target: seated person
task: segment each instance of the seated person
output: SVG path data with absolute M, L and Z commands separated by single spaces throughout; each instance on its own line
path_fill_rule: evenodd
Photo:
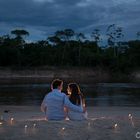
M 84 110 L 85 110 L 85 100 L 82 93 L 81 92 L 79 86 L 75 83 L 70 83 L 68 86 L 67 90 L 69 97 L 69 99 L 73 105 L 77 105 L 75 106 L 80 107 Z M 70 108 L 68 109 L 67 110 L 67 114 L 69 119 L 72 120 L 86 120 L 87 118 L 87 112 L 80 112 L 76 111 L 78 112 L 71 110 Z

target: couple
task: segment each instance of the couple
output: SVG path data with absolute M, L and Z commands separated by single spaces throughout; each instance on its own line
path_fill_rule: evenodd
M 63 81 L 58 79 L 56 79 L 52 82 L 51 86 L 51 90 L 53 90 L 47 94 L 44 99 L 41 105 L 41 109 L 44 113 L 45 112 L 47 120 L 64 120 L 68 117 L 71 120 L 84 120 L 87 118 L 85 106 L 85 102 L 82 94 L 79 87 L 76 83 L 72 83 L 68 85 L 67 92 L 68 92 L 68 96 L 64 93 L 61 92 L 63 88 Z

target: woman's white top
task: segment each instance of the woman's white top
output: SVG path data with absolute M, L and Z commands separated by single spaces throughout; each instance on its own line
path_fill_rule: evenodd
M 88 119 L 87 118 L 87 112 L 83 113 L 74 111 L 72 110 L 68 110 L 68 118 L 71 120 L 78 120 L 79 121 Z M 80 98 L 80 107 L 83 108 L 83 103 L 81 97 Z

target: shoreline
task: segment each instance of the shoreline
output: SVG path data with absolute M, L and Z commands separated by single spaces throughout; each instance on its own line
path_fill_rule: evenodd
M 136 83 L 140 83 L 140 79 L 139 72 L 134 73 L 130 75 L 115 73 L 113 76 L 108 70 L 104 70 L 100 68 L 89 68 L 84 67 L 80 68 L 76 67 L 65 67 L 67 68 L 59 67 L 50 67 L 51 66 L 44 68 L 45 67 L 39 68 L 21 69 L 17 70 L 16 69 L 4 68 L 0 67 L 0 84 L 10 84 L 14 83 L 18 84 L 35 83 L 49 83 L 54 79 L 59 78 L 67 82 L 74 82 L 74 81 L 78 83 L 95 83 L 114 82 L 112 83 L 119 82 L 124 82 L 129 83 L 133 82 Z M 116 78 L 117 76 L 117 80 Z

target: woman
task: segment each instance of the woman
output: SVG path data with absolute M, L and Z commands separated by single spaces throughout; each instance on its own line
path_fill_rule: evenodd
M 81 106 L 82 109 L 83 107 L 85 111 L 85 100 L 82 93 L 81 92 L 79 86 L 75 83 L 70 83 L 69 85 L 68 83 L 67 93 L 68 91 L 69 99 L 74 105 Z M 67 110 L 69 111 L 67 113 L 70 120 L 83 120 L 87 119 L 87 112 L 83 113 L 76 112 L 71 110 Z

